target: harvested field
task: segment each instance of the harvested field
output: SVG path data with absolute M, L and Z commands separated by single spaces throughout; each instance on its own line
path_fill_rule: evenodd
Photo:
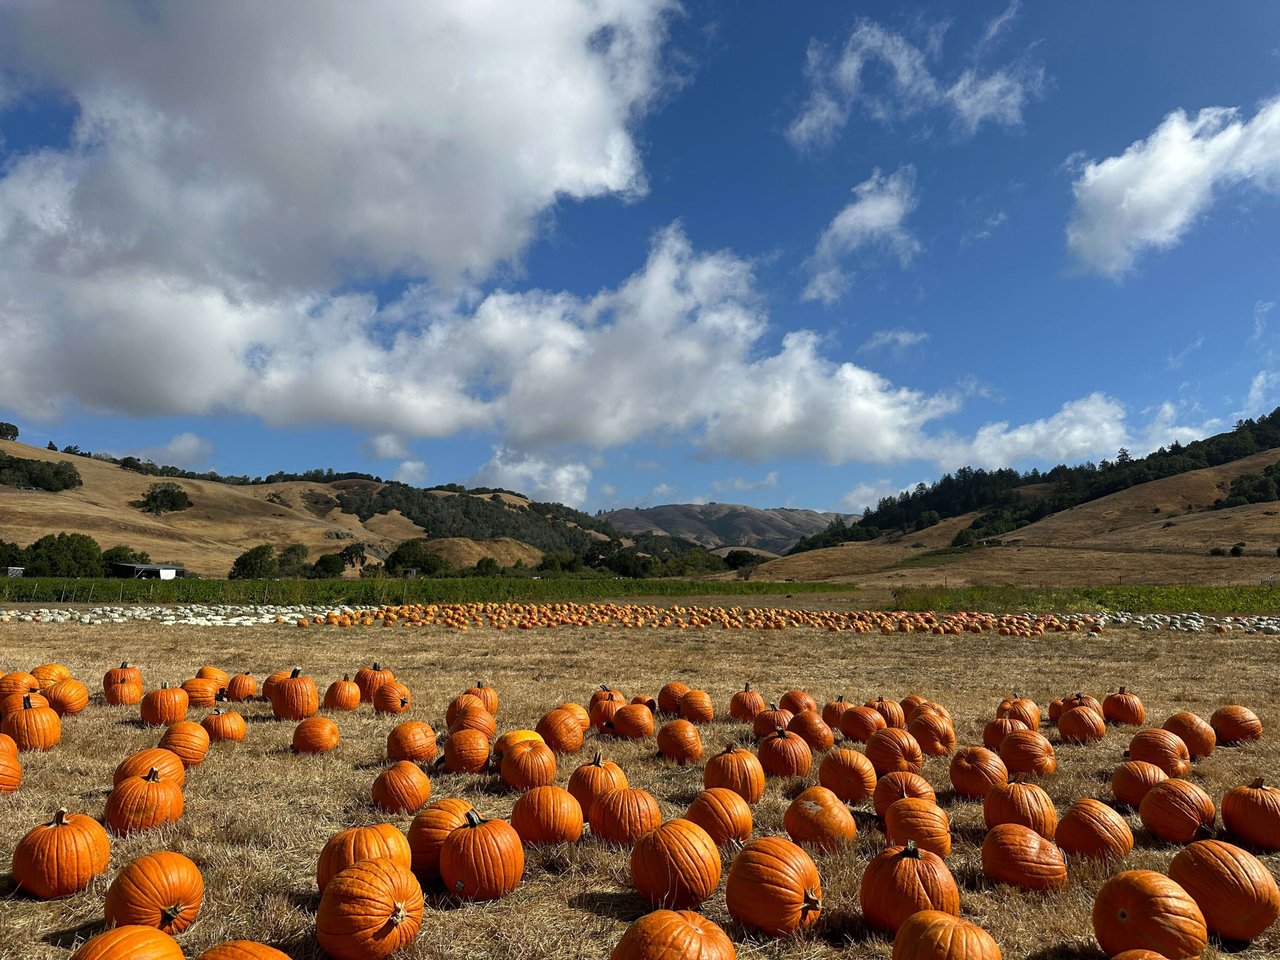
M 1248 705 L 1270 726 L 1261 743 L 1214 751 L 1190 775 L 1218 803 L 1226 790 L 1262 774 L 1280 778 L 1280 691 L 1276 686 L 1277 641 L 1262 636 L 1120 632 L 1055 634 L 1033 639 L 980 635 L 830 633 L 807 629 L 759 632 L 561 629 L 532 631 L 256 628 L 215 630 L 142 624 L 95 626 L 18 623 L 0 626 L 0 665 L 9 670 L 61 661 L 96 693 L 102 673 L 125 658 L 141 667 L 148 689 L 192 676 L 203 663 L 264 677 L 277 668 L 301 665 L 320 687 L 378 658 L 413 690 L 413 710 L 399 717 L 375 716 L 366 704 L 353 714 L 335 714 L 344 742 L 332 755 L 298 757 L 288 749 L 294 724 L 274 720 L 266 703 L 240 704 L 250 731 L 242 745 L 214 744 L 205 763 L 188 772 L 184 817 L 173 826 L 112 841 L 111 867 L 82 893 L 46 904 L 15 892 L 6 861 L 18 838 L 61 806 L 100 817 L 116 763 L 132 752 L 156 745 L 161 731 L 139 726 L 137 707 L 108 707 L 98 694 L 85 712 L 64 720 L 62 742 L 48 754 L 22 754 L 25 778 L 18 793 L 0 796 L 0 958 L 60 959 L 101 928 L 103 896 L 113 874 L 141 853 L 170 848 L 192 857 L 204 873 L 206 892 L 200 918 L 179 940 L 188 958 L 227 938 L 270 942 L 299 960 L 321 956 L 314 942 L 315 860 L 326 838 L 344 827 L 388 821 L 406 829 L 410 816 L 390 817 L 371 806 L 370 785 L 384 765 L 386 733 L 403 718 L 427 720 L 440 732 L 448 700 L 482 677 L 501 692 L 498 732 L 533 726 L 545 711 L 567 699 L 584 702 L 598 683 L 653 696 L 670 679 L 708 690 L 718 717 L 701 729 L 708 756 L 750 731 L 726 717 L 729 697 L 748 678 L 770 698 L 801 686 L 822 704 L 841 694 L 856 700 L 918 693 L 950 708 L 960 744 L 977 744 L 1000 699 L 1016 691 L 1041 703 L 1082 690 L 1099 697 L 1123 684 L 1144 699 L 1150 726 L 1183 709 L 1207 716 L 1226 702 Z M 606 958 L 628 923 L 651 909 L 630 887 L 628 853 L 585 836 L 577 845 L 529 851 L 523 884 L 492 905 L 461 905 L 429 886 L 422 930 L 404 958 Z M 1089 924 L 1093 894 L 1115 868 L 1072 861 L 1070 885 L 1058 893 L 1032 894 L 993 884 L 982 876 L 980 850 L 984 829 L 981 804 L 953 797 L 945 758 L 930 758 L 923 769 L 951 820 L 955 848 L 947 861 L 961 888 L 962 914 L 990 931 L 1008 958 L 1101 958 Z M 748 936 L 726 911 L 723 882 L 701 909 L 734 937 L 741 958 L 889 957 L 891 940 L 865 927 L 857 888 L 866 862 L 886 844 L 868 800 L 854 807 L 859 839 L 845 852 L 814 854 L 823 882 L 824 912 L 816 930 L 795 940 L 775 942 Z M 702 786 L 701 767 L 675 767 L 654 758 L 654 744 L 600 739 L 590 732 L 581 753 L 559 757 L 558 785 L 599 748 L 659 800 L 664 817 L 680 816 Z M 1135 729 L 1111 727 L 1102 743 L 1086 747 L 1062 744 L 1048 725 L 1060 768 L 1042 783 L 1062 812 L 1081 796 L 1110 800 L 1109 777 Z M 462 796 L 491 818 L 507 816 L 516 797 L 497 778 L 432 772 L 432 800 Z M 788 799 L 817 779 L 806 780 L 771 781 L 754 812 L 755 836 L 780 833 Z M 1123 867 L 1164 870 L 1178 849 L 1154 839 L 1128 814 L 1138 844 Z M 1280 956 L 1280 924 L 1269 931 L 1235 956 L 1243 960 Z M 1273 874 L 1280 874 L 1280 853 L 1261 856 Z

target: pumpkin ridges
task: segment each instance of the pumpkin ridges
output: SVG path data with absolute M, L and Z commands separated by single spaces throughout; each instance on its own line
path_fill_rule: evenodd
M 139 925 L 127 925 L 108 930 L 91 938 L 78 948 L 69 960 L 118 960 L 126 957 L 130 960 L 184 960 L 184 954 L 172 937 L 155 928 Z
M 332 878 L 322 895 L 315 922 L 316 939 L 321 948 L 338 960 L 381 960 L 414 939 L 420 927 L 424 906 L 421 887 L 410 871 L 387 859 L 374 859 L 355 864 L 341 871 Z
M 523 848 L 519 835 L 505 820 L 484 820 L 474 809 L 465 814 L 466 822 L 449 834 L 440 850 L 440 873 L 447 890 L 455 896 L 474 901 L 486 901 L 500 898 L 515 889 L 521 881 L 525 863 Z
M 732 960 L 736 955 L 733 943 L 725 932 L 714 923 L 697 913 L 687 910 L 675 911 L 662 909 L 651 912 L 633 922 L 624 933 L 610 955 L 610 960 L 656 960 L 661 957 L 670 960 L 686 957 L 693 960 Z
M 730 914 L 745 926 L 775 937 L 787 936 L 816 924 L 822 911 L 822 888 L 816 865 L 804 850 L 790 841 L 779 837 L 766 837 L 749 842 L 735 858 L 730 868 L 725 890 L 726 904 Z
M 1181 886 L 1162 874 L 1146 870 L 1131 870 L 1117 874 L 1106 881 L 1095 898 L 1092 914 L 1093 927 L 1099 944 L 1109 957 L 1134 948 L 1152 949 L 1173 960 L 1198 957 L 1207 945 L 1208 933 L 1201 910 Z
M 1280 915 L 1280 890 L 1267 867 L 1247 851 L 1223 841 L 1201 840 L 1192 843 L 1175 855 L 1168 868 L 1169 877 L 1183 887 L 1201 909 L 1209 931 L 1227 940 L 1248 941 L 1262 934 Z
M 95 876 L 105 872 L 109 862 L 110 842 L 106 832 L 96 820 L 81 814 L 71 814 L 64 808 L 58 810 L 50 823 L 36 826 L 19 841 L 13 853 L 12 870 L 15 883 L 26 892 L 43 900 L 68 896 L 85 888 Z
M 1267 785 L 1262 777 L 1257 777 L 1251 784 L 1234 787 L 1224 795 L 1221 804 L 1221 811 L 1224 824 L 1233 836 L 1256 848 L 1271 851 L 1280 850 L 1280 789 Z
M 174 935 L 183 931 L 196 919 L 203 899 L 204 885 L 199 869 L 189 858 L 172 851 L 159 851 L 138 857 L 117 874 L 108 889 L 104 903 L 104 913 L 108 925 L 139 924 L 156 927 L 166 933 Z
M 682 818 L 675 818 L 642 835 L 633 846 L 630 859 L 632 883 L 640 894 L 656 906 L 674 909 L 693 909 L 707 899 L 718 885 L 721 874 L 720 853 L 711 836 L 697 824 Z
M 929 851 L 919 850 L 913 841 L 903 846 L 889 846 L 869 862 L 864 872 L 859 892 L 863 915 L 869 924 L 878 929 L 895 932 L 908 917 L 919 910 L 932 909 L 959 916 L 959 892 L 953 877 L 942 859 Z

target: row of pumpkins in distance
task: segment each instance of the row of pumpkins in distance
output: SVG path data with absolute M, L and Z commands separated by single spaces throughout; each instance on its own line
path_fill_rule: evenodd
M 919 697 L 854 704 L 839 699 L 821 709 L 805 691 L 788 691 L 775 706 L 747 687 L 731 699 L 730 713 L 760 737 L 756 754 L 732 744 L 705 764 L 703 791 L 684 816 L 664 823 L 655 797 L 629 786 L 624 771 L 600 756 L 573 771 L 567 790 L 554 785 L 557 753 L 577 752 L 588 729 L 618 735 L 620 716 L 658 714 L 679 715 L 658 731 L 659 752 L 682 764 L 702 758 L 697 724 L 715 716 L 708 694 L 675 682 L 631 705 L 607 686 L 595 691 L 587 708 L 571 702 L 550 711 L 533 730 L 496 735 L 497 691 L 481 682 L 449 703 L 443 765 L 453 772 L 482 772 L 493 761 L 504 781 L 521 792 L 510 821 L 486 820 L 463 799 L 428 802 L 432 785 L 418 764 L 437 760 L 436 736 L 425 722 L 403 721 L 388 734 L 389 767 L 373 783 L 373 803 L 391 813 L 416 813 L 407 836 L 391 824 L 346 829 L 327 841 L 316 870 L 322 896 L 315 927 L 319 945 L 339 960 L 385 956 L 416 936 L 424 905 L 418 877 L 443 880 L 446 889 L 462 899 L 491 900 L 514 890 L 523 875 L 525 844 L 575 842 L 587 822 L 600 840 L 630 846 L 633 885 L 659 909 L 633 924 L 614 950 L 615 958 L 734 956 L 732 942 L 715 924 L 693 912 L 720 884 L 719 845 L 745 843 L 731 865 L 726 887 L 727 908 L 746 927 L 778 937 L 810 927 L 821 913 L 821 885 L 814 862 L 797 843 L 833 850 L 853 841 L 857 827 L 846 805 L 871 797 L 891 845 L 867 866 L 859 893 L 870 925 L 895 934 L 894 958 L 942 960 L 1000 955 L 987 933 L 959 917 L 959 891 L 945 863 L 951 844 L 948 818 L 920 773 L 923 753 L 942 756 L 955 750 L 946 707 Z M 1179 713 L 1162 728 L 1140 731 L 1111 781 L 1118 801 L 1137 807 L 1144 826 L 1160 838 L 1186 845 L 1165 874 L 1130 870 L 1108 879 L 1094 904 L 1094 931 L 1107 954 L 1132 959 L 1196 957 L 1212 932 L 1232 940 L 1257 937 L 1280 913 L 1280 893 L 1265 866 L 1240 846 L 1196 837 L 1217 821 L 1213 801 L 1183 775 L 1219 741 L 1234 743 L 1260 738 L 1261 722 L 1243 706 L 1217 710 L 1210 722 Z M 1065 853 L 1122 860 L 1134 843 L 1128 824 L 1110 807 L 1090 798 L 1076 802 L 1060 820 L 1049 796 L 1026 777 L 1049 775 L 1057 765 L 1033 700 L 1003 700 L 983 734 L 988 747 L 964 747 L 951 758 L 950 777 L 958 795 L 982 800 L 988 832 L 981 855 L 987 877 L 1032 891 L 1066 883 Z M 114 833 L 126 834 L 180 818 L 186 770 L 202 762 L 212 740 L 243 739 L 244 725 L 226 729 L 231 713 L 212 713 L 199 725 L 163 705 L 209 695 L 245 700 L 257 692 L 251 677 L 202 667 L 193 690 L 163 688 L 141 697 L 144 719 L 168 726 L 159 747 L 130 756 L 118 767 L 105 818 Z M 140 858 L 119 874 L 107 895 L 106 917 L 116 927 L 83 945 L 76 958 L 107 957 L 138 938 L 157 944 L 157 957 L 182 956 L 170 937 L 194 921 L 204 889 L 197 866 L 179 854 L 163 851 Z M 14 853 L 14 877 L 36 896 L 64 896 L 81 889 L 108 865 L 108 836 L 95 819 L 59 812 L 52 823 L 32 829 Z M 1222 800 L 1223 819 L 1234 838 L 1258 849 L 1280 850 L 1280 792 L 1259 782 L 1230 790 Z M 784 815 L 790 838 L 751 839 L 751 805 L 762 798 L 766 776 L 807 776 L 814 752 L 822 752 L 817 785 L 800 792 Z M 346 710 L 368 701 L 386 713 L 408 708 L 408 689 L 377 664 L 329 687 L 325 704 Z M 1101 702 L 1081 694 L 1051 704 L 1050 715 L 1065 740 L 1064 722 L 1082 709 L 1099 719 L 1081 727 L 1145 723 L 1142 701 L 1123 690 Z M 314 683 L 295 670 L 275 673 L 263 686 L 277 716 L 313 725 L 319 697 Z M 242 943 L 201 960 L 283 956 L 267 946 Z M 104 690 L 130 685 L 126 701 L 142 688 L 134 669 L 123 665 L 104 677 Z M 866 745 L 866 753 L 835 745 L 831 725 Z M 50 691 L 61 682 L 46 665 L 27 675 Z M 89 849 L 77 858 L 48 855 L 80 843 Z M 295 734 L 298 752 L 325 748 Z M 139 891 L 163 891 L 138 904 Z M 58 875 L 62 860 L 79 865 Z M 1135 945 L 1163 951 L 1134 954 Z
M 411 627 L 442 626 L 464 631 L 474 627 L 523 630 L 563 627 L 597 628 L 602 627 L 663 629 L 718 628 L 726 630 L 771 630 L 805 628 L 863 633 L 903 633 L 922 632 L 940 635 L 989 632 L 1029 638 L 1057 632 L 1102 632 L 1102 620 L 1084 613 L 1060 617 L 1054 614 L 995 614 L 976 612 L 838 611 L 759 607 L 733 607 L 560 602 L 544 604 L 504 602 L 476 603 L 382 605 L 375 608 L 347 608 L 295 619 L 296 627 L 326 626 L 348 628 L 356 626 Z

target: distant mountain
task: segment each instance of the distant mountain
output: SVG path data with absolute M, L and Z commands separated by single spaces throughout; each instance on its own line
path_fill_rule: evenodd
M 859 516 L 792 508 L 759 509 L 737 504 L 709 503 L 705 504 L 670 504 L 641 509 L 622 509 L 603 513 L 600 518 L 625 533 L 659 532 L 691 541 L 709 549 L 733 546 L 748 547 L 783 554 L 802 538 L 826 530 L 838 517 L 852 523 Z

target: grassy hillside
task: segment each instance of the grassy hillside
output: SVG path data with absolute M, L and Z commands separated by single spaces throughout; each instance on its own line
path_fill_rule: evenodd
M 670 504 L 641 509 L 624 509 L 607 512 L 601 517 L 623 532 L 638 533 L 654 531 L 689 540 L 714 551 L 722 547 L 748 547 L 773 553 L 785 553 L 801 539 L 824 530 L 838 515 L 849 521 L 857 516 L 789 508 L 759 509 L 737 504 L 709 503 L 705 504 Z

